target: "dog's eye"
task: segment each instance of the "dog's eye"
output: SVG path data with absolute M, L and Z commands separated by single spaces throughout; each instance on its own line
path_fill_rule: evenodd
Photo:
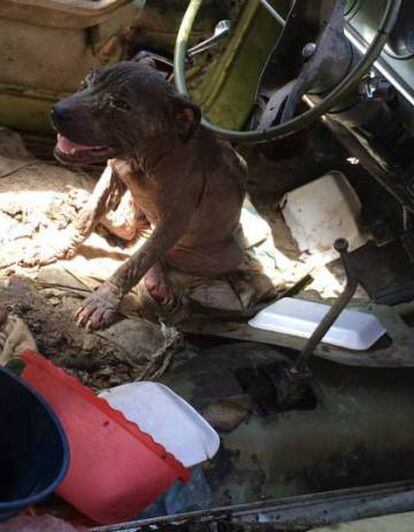
M 79 86 L 79 90 L 83 90 L 87 89 L 89 85 L 87 79 L 83 79 L 85 80 L 82 80 Z
M 84 90 L 90 87 L 93 83 L 96 74 L 94 69 L 91 69 L 84 79 L 82 81 L 80 85 L 80 90 Z
M 117 109 L 124 110 L 130 110 L 131 108 L 129 104 L 124 100 L 123 99 L 116 96 L 111 95 L 109 98 L 109 105 Z

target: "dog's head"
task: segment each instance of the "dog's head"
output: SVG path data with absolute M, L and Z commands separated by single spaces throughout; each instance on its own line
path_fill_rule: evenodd
M 133 154 L 143 154 L 148 146 L 165 134 L 185 142 L 193 135 L 200 123 L 200 109 L 187 99 L 177 94 L 160 73 L 150 67 L 134 62 L 122 62 L 95 71 L 86 78 L 81 88 L 78 92 L 54 105 L 52 111 L 52 121 L 58 133 L 58 140 L 55 150 L 56 157 L 64 163 L 80 164 L 104 161 L 108 158 Z

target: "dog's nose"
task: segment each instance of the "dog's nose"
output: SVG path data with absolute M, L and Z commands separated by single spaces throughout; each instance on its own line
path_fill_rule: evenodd
M 53 105 L 51 111 L 51 115 L 52 121 L 55 125 L 56 124 L 67 122 L 70 118 L 70 112 L 67 106 L 61 103 L 56 103 L 58 104 Z

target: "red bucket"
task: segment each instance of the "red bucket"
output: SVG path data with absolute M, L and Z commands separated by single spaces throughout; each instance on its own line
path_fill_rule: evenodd
M 149 435 L 142 432 L 137 425 L 129 421 L 119 412 L 111 408 L 106 401 L 95 396 L 92 391 L 41 356 L 27 351 L 23 356 L 26 365 L 22 377 L 47 400 L 58 416 L 65 430 L 69 442 L 70 454 L 70 466 L 66 477 L 57 493 L 88 517 L 100 524 L 111 524 L 135 518 L 144 509 L 159 498 L 177 480 L 188 481 L 189 471 Z

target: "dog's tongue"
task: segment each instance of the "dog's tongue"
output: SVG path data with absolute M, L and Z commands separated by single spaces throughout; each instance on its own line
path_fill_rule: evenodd
M 73 142 L 67 138 L 62 135 L 58 134 L 57 139 L 57 146 L 61 152 L 70 154 L 78 151 L 82 151 L 94 149 L 93 146 L 81 144 Z

